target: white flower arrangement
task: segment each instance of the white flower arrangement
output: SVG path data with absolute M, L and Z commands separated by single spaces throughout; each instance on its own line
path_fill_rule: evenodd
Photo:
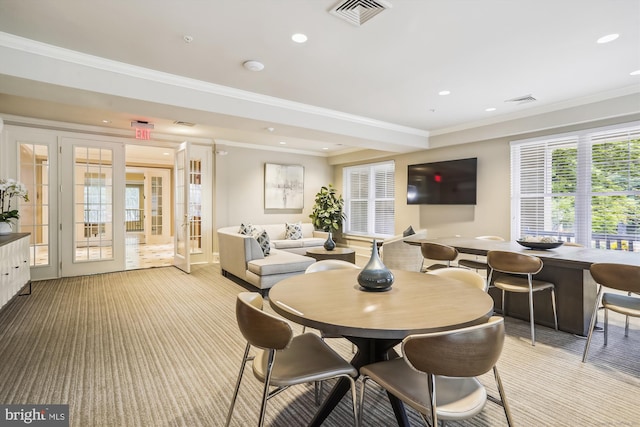
M 19 218 L 19 211 L 16 209 L 12 209 L 11 203 L 14 197 L 20 198 L 25 201 L 29 201 L 27 188 L 24 184 L 13 179 L 0 179 L 0 222 L 9 222 L 10 220 Z

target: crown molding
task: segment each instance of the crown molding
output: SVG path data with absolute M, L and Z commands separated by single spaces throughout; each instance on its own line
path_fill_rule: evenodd
M 428 131 L 386 122 L 334 110 L 242 90 L 221 85 L 128 64 L 91 55 L 55 46 L 3 32 L 0 32 L 0 46 L 19 51 L 102 71 L 195 91 L 271 107 L 293 111 L 330 119 L 394 132 L 425 140 L 430 136 Z

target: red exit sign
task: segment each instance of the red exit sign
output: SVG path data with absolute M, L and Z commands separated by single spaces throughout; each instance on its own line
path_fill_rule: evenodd
M 136 139 L 145 140 L 150 140 L 150 129 L 142 128 L 136 128 L 135 131 L 135 137 Z

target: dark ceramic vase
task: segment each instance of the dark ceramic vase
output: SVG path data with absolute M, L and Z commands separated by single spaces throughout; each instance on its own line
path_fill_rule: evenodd
M 325 242 L 324 241 L 324 246 L 325 250 L 330 251 L 334 250 L 336 246 L 336 244 L 333 240 L 332 237 L 332 233 L 330 230 L 328 233 L 328 236 Z
M 373 241 L 371 258 L 363 269 L 362 269 L 357 278 L 359 284 L 367 291 L 384 291 L 390 288 L 394 281 L 394 275 L 382 262 L 379 256 L 377 244 L 375 240 Z

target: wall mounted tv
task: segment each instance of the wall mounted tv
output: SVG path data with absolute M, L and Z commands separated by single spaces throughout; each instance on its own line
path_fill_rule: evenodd
M 464 159 L 408 165 L 407 205 L 417 205 L 423 204 L 432 205 L 476 205 L 477 172 L 477 158 Z

